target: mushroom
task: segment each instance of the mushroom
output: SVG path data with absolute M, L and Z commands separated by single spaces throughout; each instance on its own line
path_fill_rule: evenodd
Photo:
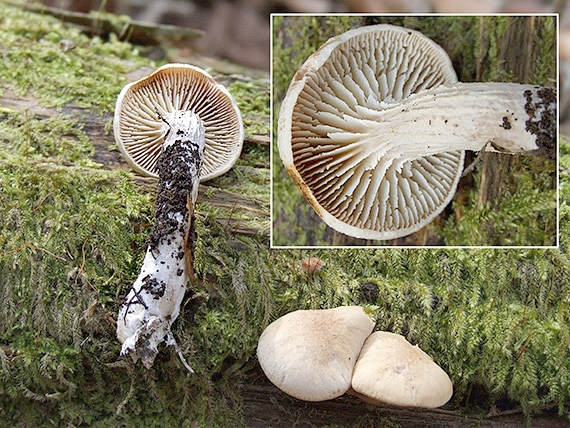
M 205 146 L 203 164 L 200 180 L 205 181 L 227 172 L 234 164 L 240 155 L 243 143 L 243 126 L 240 111 L 231 95 L 224 86 L 217 83 L 206 71 L 188 64 L 168 64 L 159 68 L 147 77 L 125 86 L 117 99 L 114 122 L 115 139 L 122 154 L 134 170 L 142 174 L 157 177 L 157 162 L 162 149 L 163 140 L 168 129 L 169 117 L 177 111 L 194 111 L 204 123 L 205 133 Z
M 280 156 L 290 176 L 319 216 L 331 227 L 342 233 L 359 238 L 384 240 L 398 238 L 419 230 L 438 216 L 452 198 L 462 173 L 465 150 L 488 150 L 506 153 L 553 152 L 556 134 L 556 97 L 554 89 L 514 83 L 458 83 L 449 57 L 441 47 L 417 31 L 389 25 L 375 25 L 354 29 L 332 38 L 306 60 L 294 76 L 281 106 L 278 123 L 278 146 Z
M 257 353 L 259 362 L 265 374 L 272 383 L 286 393 L 296 398 L 308 401 L 322 401 L 337 397 L 345 393 L 350 387 L 353 368 L 364 342 L 374 327 L 374 323 L 365 313 L 361 306 L 344 306 L 332 309 L 314 310 L 300 310 L 289 313 L 270 324 L 263 332 L 258 342 Z
M 139 274 L 119 311 L 117 322 L 117 337 L 122 344 L 121 355 L 130 353 L 134 361 L 141 359 L 145 367 L 150 368 L 158 352 L 157 346 L 163 341 L 174 346 L 187 369 L 193 371 L 183 358 L 170 329 L 179 314 L 179 309 L 185 293 L 188 281 L 193 279 L 194 221 L 194 209 L 198 192 L 200 177 L 204 178 L 228 169 L 235 159 L 234 155 L 220 158 L 230 164 L 220 164 L 206 176 L 201 173 L 208 146 L 208 126 L 214 127 L 210 135 L 222 135 L 225 125 L 229 134 L 241 129 L 239 110 L 227 111 L 236 106 L 227 92 L 205 78 L 205 74 L 192 67 L 192 74 L 184 76 L 198 79 L 198 83 L 171 77 L 177 75 L 173 68 L 166 67 L 122 91 L 118 99 L 115 120 L 115 135 L 128 147 L 135 147 L 135 133 L 128 130 L 148 128 L 141 133 L 144 147 L 159 144 L 153 150 L 157 160 L 152 162 L 152 168 L 159 176 L 158 189 L 155 205 L 155 221 L 148 242 L 146 254 Z M 167 111 L 171 106 L 170 99 L 178 100 L 180 105 L 194 110 L 181 110 Z M 220 92 L 228 101 L 224 103 L 218 102 L 216 91 Z M 154 121 L 161 123 L 163 128 L 160 135 Z M 156 82 L 164 77 L 163 72 L 167 75 L 162 85 Z M 204 85 L 202 90 L 188 89 Z M 178 64 L 175 70 L 187 68 Z M 132 144 L 125 144 L 128 135 Z M 235 123 L 227 123 L 233 116 Z M 135 99 L 140 102 L 137 110 Z
M 352 378 L 352 389 L 367 401 L 378 402 L 394 405 L 429 408 L 434 408 L 442 406 L 449 401 L 453 393 L 453 385 L 447 374 L 423 351 L 417 346 L 411 345 L 403 336 L 389 332 L 375 331 L 365 341 L 355 366 Z

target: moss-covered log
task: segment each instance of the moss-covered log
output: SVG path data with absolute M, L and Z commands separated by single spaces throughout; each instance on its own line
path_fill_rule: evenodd
M 109 127 L 116 96 L 135 70 L 156 67 L 131 44 L 88 36 L 61 21 L 0 3 L 0 224 L 0 426 L 220 426 L 412 426 L 418 419 L 455 426 L 514 426 L 529 417 L 538 426 L 554 419 L 561 427 L 569 417 L 570 387 L 570 262 L 569 257 L 570 145 L 561 146 L 561 249 L 463 250 L 270 250 L 269 245 L 269 207 L 268 80 L 257 73 L 226 74 L 216 68 L 210 71 L 229 88 L 244 112 L 247 142 L 236 168 L 201 188 L 197 208 L 196 282 L 186 296 L 172 331 L 195 374 L 189 374 L 171 348 L 162 347 L 151 371 L 119 356 L 120 345 L 115 335 L 115 318 L 122 299 L 137 275 L 151 228 L 156 181 L 139 177 L 127 169 L 115 148 Z M 285 396 L 265 381 L 255 358 L 256 341 L 268 322 L 295 309 L 332 307 L 344 304 L 362 304 L 377 321 L 377 328 L 399 333 L 431 355 L 450 375 L 456 391 L 452 400 L 438 413 L 364 405 L 350 396 L 324 403 L 303 403 Z M 309 256 L 322 258 L 323 270 L 311 275 L 301 270 L 301 261 Z
M 39 100 L 29 95 L 18 96 L 8 89 L 1 98 L 1 105 L 5 120 L 15 126 L 23 128 L 24 132 L 45 132 L 31 129 L 37 124 L 45 124 L 68 119 L 70 127 L 79 126 L 83 136 L 91 142 L 92 146 L 89 158 L 103 169 L 111 171 L 128 171 L 129 167 L 118 150 L 113 135 L 108 131 L 112 118 L 112 112 L 101 116 L 86 109 L 68 106 L 61 109 L 54 107 L 43 107 L 38 104 Z M 219 219 L 225 219 L 234 232 L 240 234 L 269 235 L 269 222 L 268 201 L 263 196 L 269 193 L 263 185 L 244 194 L 231 191 L 213 181 L 201 184 L 199 202 L 208 204 L 214 209 L 221 211 Z M 257 154 L 268 150 L 268 136 L 261 134 L 250 135 L 246 136 L 242 162 L 235 167 L 241 174 L 257 176 L 258 184 L 263 184 L 261 178 L 267 174 L 268 168 L 267 162 L 260 158 L 256 159 Z M 157 179 L 133 174 L 133 179 L 144 193 L 151 195 L 156 194 Z M 150 72 L 151 68 L 143 67 L 127 75 L 131 80 Z M 249 91 L 256 87 L 250 82 L 241 82 L 234 77 L 234 86 L 250 85 Z M 263 124 L 265 119 L 258 116 L 254 118 Z M 242 214 L 250 218 L 241 222 Z M 267 85 L 262 80 L 261 85 Z M 76 135 L 72 139 L 80 138 Z

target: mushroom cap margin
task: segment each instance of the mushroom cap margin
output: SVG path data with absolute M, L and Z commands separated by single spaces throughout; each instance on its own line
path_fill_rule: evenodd
M 448 375 L 433 361 L 431 357 L 417 346 L 412 346 L 402 335 L 381 331 L 376 331 L 369 336 L 364 344 L 354 369 L 352 380 L 352 389 L 370 401 L 402 406 L 433 408 L 441 407 L 448 402 L 453 393 L 453 385 Z

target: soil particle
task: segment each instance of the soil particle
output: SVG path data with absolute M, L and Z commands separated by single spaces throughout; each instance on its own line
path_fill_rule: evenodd
M 163 281 L 159 281 L 155 278 L 148 275 L 142 280 L 141 290 L 146 290 L 149 294 L 153 295 L 153 300 L 157 300 L 164 296 L 166 285 Z
M 500 126 L 504 128 L 506 130 L 510 130 L 512 127 L 510 122 L 508 118 L 506 116 L 502 118 L 502 123 Z
M 555 89 L 543 87 L 534 92 L 530 90 L 524 91 L 525 102 L 525 110 L 529 118 L 525 123 L 526 127 L 526 131 L 536 136 L 536 142 L 539 148 L 533 154 L 554 159 L 556 155 L 555 149 L 557 128 L 556 119 L 556 94 Z M 534 98 L 533 94 L 537 95 Z
M 359 284 L 358 292 L 359 296 L 359 302 L 362 304 L 375 304 L 379 296 L 379 288 L 377 284 L 370 282 L 363 282 Z
M 197 148 L 194 144 L 177 139 L 174 144 L 168 145 L 158 158 L 157 167 L 160 177 L 155 205 L 155 221 L 152 232 L 149 238 L 149 245 L 152 251 L 156 251 L 161 242 L 169 242 L 172 236 L 185 236 L 189 223 L 187 202 L 200 168 L 199 160 L 200 156 Z M 173 215 L 177 213 L 182 214 L 182 221 L 178 221 Z M 180 258 L 184 257 L 184 251 L 180 251 Z

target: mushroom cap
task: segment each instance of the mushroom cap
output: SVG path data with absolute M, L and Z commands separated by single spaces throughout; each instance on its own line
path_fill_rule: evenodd
M 382 24 L 354 29 L 332 38 L 308 58 L 293 78 L 280 110 L 278 132 L 278 144 L 280 156 L 290 176 L 317 213 L 331 227 L 350 236 L 368 239 L 393 239 L 413 233 L 432 221 L 451 200 L 462 172 L 464 150 L 449 151 L 421 156 L 421 149 L 408 154 L 405 148 L 392 146 L 389 133 L 377 135 L 370 131 L 370 124 L 376 122 L 382 110 L 415 93 L 441 85 L 457 83 L 457 77 L 447 54 L 440 46 L 417 31 Z
M 344 306 L 332 309 L 316 310 L 300 310 L 289 313 L 270 324 L 261 335 L 257 349 L 258 360 L 265 374 L 272 383 L 286 393 L 296 398 L 308 401 L 322 401 L 337 397 L 345 393 L 350 387 L 353 368 L 363 343 L 374 327 L 374 323 L 365 313 L 361 306 Z
M 129 164 L 139 173 L 157 177 L 156 165 L 168 126 L 159 116 L 168 122 L 172 114 L 178 110 L 189 110 L 197 114 L 204 124 L 205 132 L 205 147 L 200 180 L 205 181 L 218 176 L 228 171 L 239 157 L 242 148 L 244 133 L 240 111 L 232 96 L 223 85 L 219 84 L 205 71 L 197 67 L 186 64 L 168 64 L 159 68 L 148 76 L 125 86 L 117 99 L 114 120 L 114 129 L 115 139 L 121 152 Z
M 371 400 L 393 405 L 432 408 L 443 406 L 451 397 L 453 393 L 452 382 L 446 373 L 423 351 L 417 346 L 411 345 L 403 336 L 388 332 L 377 331 L 370 335 L 365 342 L 354 369 L 352 380 L 352 386 L 353 390 Z

